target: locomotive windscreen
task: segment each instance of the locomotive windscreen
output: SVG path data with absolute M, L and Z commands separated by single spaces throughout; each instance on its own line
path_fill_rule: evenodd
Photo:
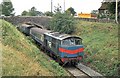
M 66 46 L 75 45 L 81 45 L 82 43 L 82 39 L 78 38 L 70 38 L 62 40 L 62 45 L 68 45 Z

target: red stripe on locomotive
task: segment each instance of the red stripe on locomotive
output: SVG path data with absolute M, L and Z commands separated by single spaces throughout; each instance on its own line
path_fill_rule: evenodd
M 63 48 L 59 48 L 59 51 L 62 52 L 70 54 L 75 54 L 79 52 L 83 52 L 84 48 L 80 48 L 75 50 L 68 50 Z

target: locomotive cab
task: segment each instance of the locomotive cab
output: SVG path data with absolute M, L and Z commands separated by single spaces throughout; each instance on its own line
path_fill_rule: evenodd
M 65 63 L 65 62 L 69 62 L 72 63 L 70 62 L 77 63 L 81 60 L 82 60 L 82 59 L 84 55 L 83 51 L 84 49 L 82 43 L 82 39 L 78 37 L 69 37 L 67 38 L 66 38 L 62 40 L 61 39 L 61 44 L 59 48 L 59 50 L 61 57 L 61 61 Z

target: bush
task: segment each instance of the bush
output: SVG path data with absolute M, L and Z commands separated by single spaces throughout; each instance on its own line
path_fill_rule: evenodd
M 62 33 L 71 34 L 73 31 L 74 33 L 75 28 L 74 24 L 75 26 L 75 20 L 73 16 L 72 16 L 68 13 L 63 13 L 57 12 L 50 21 L 49 26 L 50 24 L 50 28 L 48 28 L 54 31 Z

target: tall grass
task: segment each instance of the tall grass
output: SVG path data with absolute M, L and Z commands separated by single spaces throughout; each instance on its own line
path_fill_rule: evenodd
M 3 20 L 0 20 L 1 23 L 2 21 L 2 26 L 0 26 L 0 30 L 2 30 L 2 37 L 0 39 L 1 40 L 0 45 L 2 45 L 2 75 L 5 76 L 68 76 L 69 74 L 60 66 L 55 62 L 56 63 L 53 63 L 52 63 L 50 58 L 43 53 L 39 51 L 39 49 L 30 41 L 32 40 L 30 40 L 21 33 L 11 24 Z M 55 64 L 56 64 L 57 67 L 53 67 L 54 65 Z
M 103 75 L 110 76 L 117 76 L 118 74 L 118 67 L 120 63 L 118 60 L 118 26 L 117 24 L 109 23 L 105 23 L 91 22 L 79 21 L 78 26 L 77 24 L 76 32 L 74 34 L 79 36 L 82 37 L 84 46 L 85 46 L 85 53 L 86 55 L 84 61 L 85 64 L 91 67 L 97 71 L 103 74 Z

